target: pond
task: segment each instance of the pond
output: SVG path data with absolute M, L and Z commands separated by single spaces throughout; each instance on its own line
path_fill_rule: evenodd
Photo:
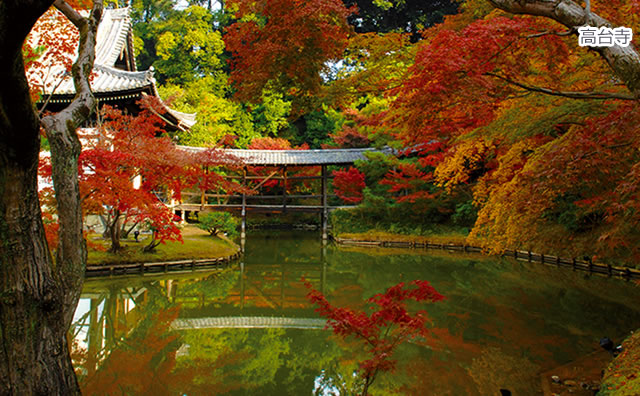
M 122 278 L 87 280 L 72 326 L 74 360 L 84 394 L 177 395 L 249 394 L 272 395 L 346 395 L 354 384 L 358 361 L 366 358 L 361 343 L 332 335 L 306 298 L 305 278 L 334 305 L 361 307 L 364 300 L 401 281 L 426 280 L 447 299 L 424 307 L 430 318 L 428 339 L 403 344 L 396 350 L 397 370 L 379 375 L 370 389 L 371 394 L 493 395 L 502 387 L 516 394 L 541 394 L 540 373 L 567 363 L 599 349 L 598 340 L 605 335 L 618 340 L 640 325 L 640 288 L 622 280 L 610 279 L 559 268 L 492 257 L 417 250 L 323 247 L 316 232 L 250 231 L 243 260 L 223 270 Z

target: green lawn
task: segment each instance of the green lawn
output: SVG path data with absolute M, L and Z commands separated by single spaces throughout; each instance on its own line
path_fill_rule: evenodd
M 237 245 L 209 235 L 208 233 L 191 225 L 186 225 L 182 231 L 183 243 L 177 242 L 168 242 L 157 247 L 154 253 L 143 253 L 142 249 L 148 242 L 149 235 L 140 235 L 138 244 L 133 240 L 133 236 L 126 240 L 121 241 L 123 248 L 119 253 L 115 254 L 89 247 L 88 258 L 88 265 L 166 261 L 189 259 L 198 259 L 224 257 L 234 254 L 238 249 Z M 110 241 L 104 240 L 98 235 L 90 233 L 89 238 L 93 244 L 101 245 L 105 249 L 109 249 Z

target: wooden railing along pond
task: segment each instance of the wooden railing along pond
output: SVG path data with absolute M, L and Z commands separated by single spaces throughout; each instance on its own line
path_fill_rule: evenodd
M 224 268 L 232 261 L 240 257 L 241 252 L 237 252 L 229 256 L 210 259 L 200 259 L 156 262 L 136 263 L 89 265 L 86 268 L 86 277 L 133 275 L 155 274 L 171 272 L 187 272 L 203 270 L 220 269 Z
M 564 258 L 557 256 L 531 252 L 532 251 L 514 250 L 505 249 L 500 256 L 507 257 L 511 257 L 520 261 L 535 262 L 563 267 L 567 267 L 576 270 L 586 271 L 590 273 L 621 277 L 628 280 L 635 279 L 640 279 L 640 271 L 632 268 L 615 266 L 608 264 L 599 263 L 573 258 Z M 341 238 L 333 238 L 340 245 L 353 246 L 381 247 L 392 248 L 433 249 L 467 252 L 474 252 L 481 253 L 484 251 L 481 247 L 462 244 L 446 243 L 415 242 L 403 241 L 385 241 L 357 240 Z

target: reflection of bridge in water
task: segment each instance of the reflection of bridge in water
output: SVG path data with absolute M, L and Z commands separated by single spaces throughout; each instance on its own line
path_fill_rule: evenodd
M 207 272 L 185 274 L 149 276 L 128 279 L 119 286 L 102 287 L 100 282 L 94 282 L 95 288 L 89 286 L 81 296 L 80 306 L 73 324 L 73 337 L 87 353 L 87 359 L 83 366 L 86 374 L 94 373 L 115 348 L 129 343 L 131 336 L 157 322 L 158 312 L 180 306 L 178 316 L 153 330 L 163 333 L 174 331 L 185 332 L 212 329 L 276 329 L 323 330 L 327 324 L 325 319 L 315 318 L 312 306 L 306 297 L 308 291 L 301 278 L 312 284 L 315 289 L 325 292 L 327 272 L 325 247 L 318 252 L 308 252 L 304 262 L 280 262 L 278 258 L 270 257 L 265 260 L 277 260 L 281 264 L 240 264 L 223 270 L 217 269 Z
M 176 330 L 209 329 L 250 328 L 280 328 L 303 329 L 324 329 L 327 323 L 325 319 L 305 318 L 277 317 L 251 316 L 243 316 L 241 317 L 215 317 L 184 319 L 178 319 L 173 322 L 171 327 Z
M 84 350 L 86 359 L 82 364 L 82 371 L 88 375 L 95 373 L 113 356 L 112 352 L 138 345 L 147 331 L 152 331 L 155 339 L 181 334 L 180 338 L 198 337 L 198 330 L 214 337 L 219 332 L 229 335 L 244 329 L 253 329 L 257 332 L 277 329 L 296 331 L 317 331 L 326 328 L 326 320 L 318 317 L 307 297 L 308 290 L 305 281 L 324 294 L 328 288 L 327 283 L 327 247 L 307 249 L 301 246 L 294 247 L 299 257 L 291 260 L 293 251 L 281 250 L 276 254 L 261 250 L 257 245 L 240 263 L 224 268 L 216 268 L 208 272 L 148 275 L 104 282 L 99 280 L 87 282 L 72 326 L 73 336 L 77 346 Z M 274 237 L 269 246 L 278 245 L 278 239 Z M 182 346 L 179 353 L 184 353 Z

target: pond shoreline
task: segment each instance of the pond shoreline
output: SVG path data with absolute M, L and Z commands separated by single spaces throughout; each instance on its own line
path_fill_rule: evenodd
M 131 263 L 115 263 L 100 265 L 87 265 L 85 272 L 86 278 L 104 277 L 108 277 L 128 275 L 155 274 L 160 274 L 170 272 L 190 272 L 202 269 L 223 268 L 241 256 L 239 248 L 235 253 L 225 256 L 206 259 L 181 260 L 171 261 Z
M 574 258 L 565 258 L 558 256 L 541 254 L 529 251 L 505 249 L 500 256 L 505 257 L 512 257 L 519 261 L 536 262 L 549 265 L 554 265 L 558 267 L 566 267 L 595 274 L 605 275 L 610 277 L 614 276 L 627 280 L 640 279 L 640 271 L 626 267 L 613 266 L 609 264 L 594 263 L 590 261 L 585 261 Z M 333 239 L 338 245 L 349 246 L 392 248 L 427 249 L 436 249 L 453 251 L 485 254 L 486 250 L 477 246 L 451 242 L 447 243 L 440 242 L 436 243 L 431 243 L 425 238 L 420 241 L 413 240 L 401 241 L 370 239 L 362 239 L 333 237 Z

